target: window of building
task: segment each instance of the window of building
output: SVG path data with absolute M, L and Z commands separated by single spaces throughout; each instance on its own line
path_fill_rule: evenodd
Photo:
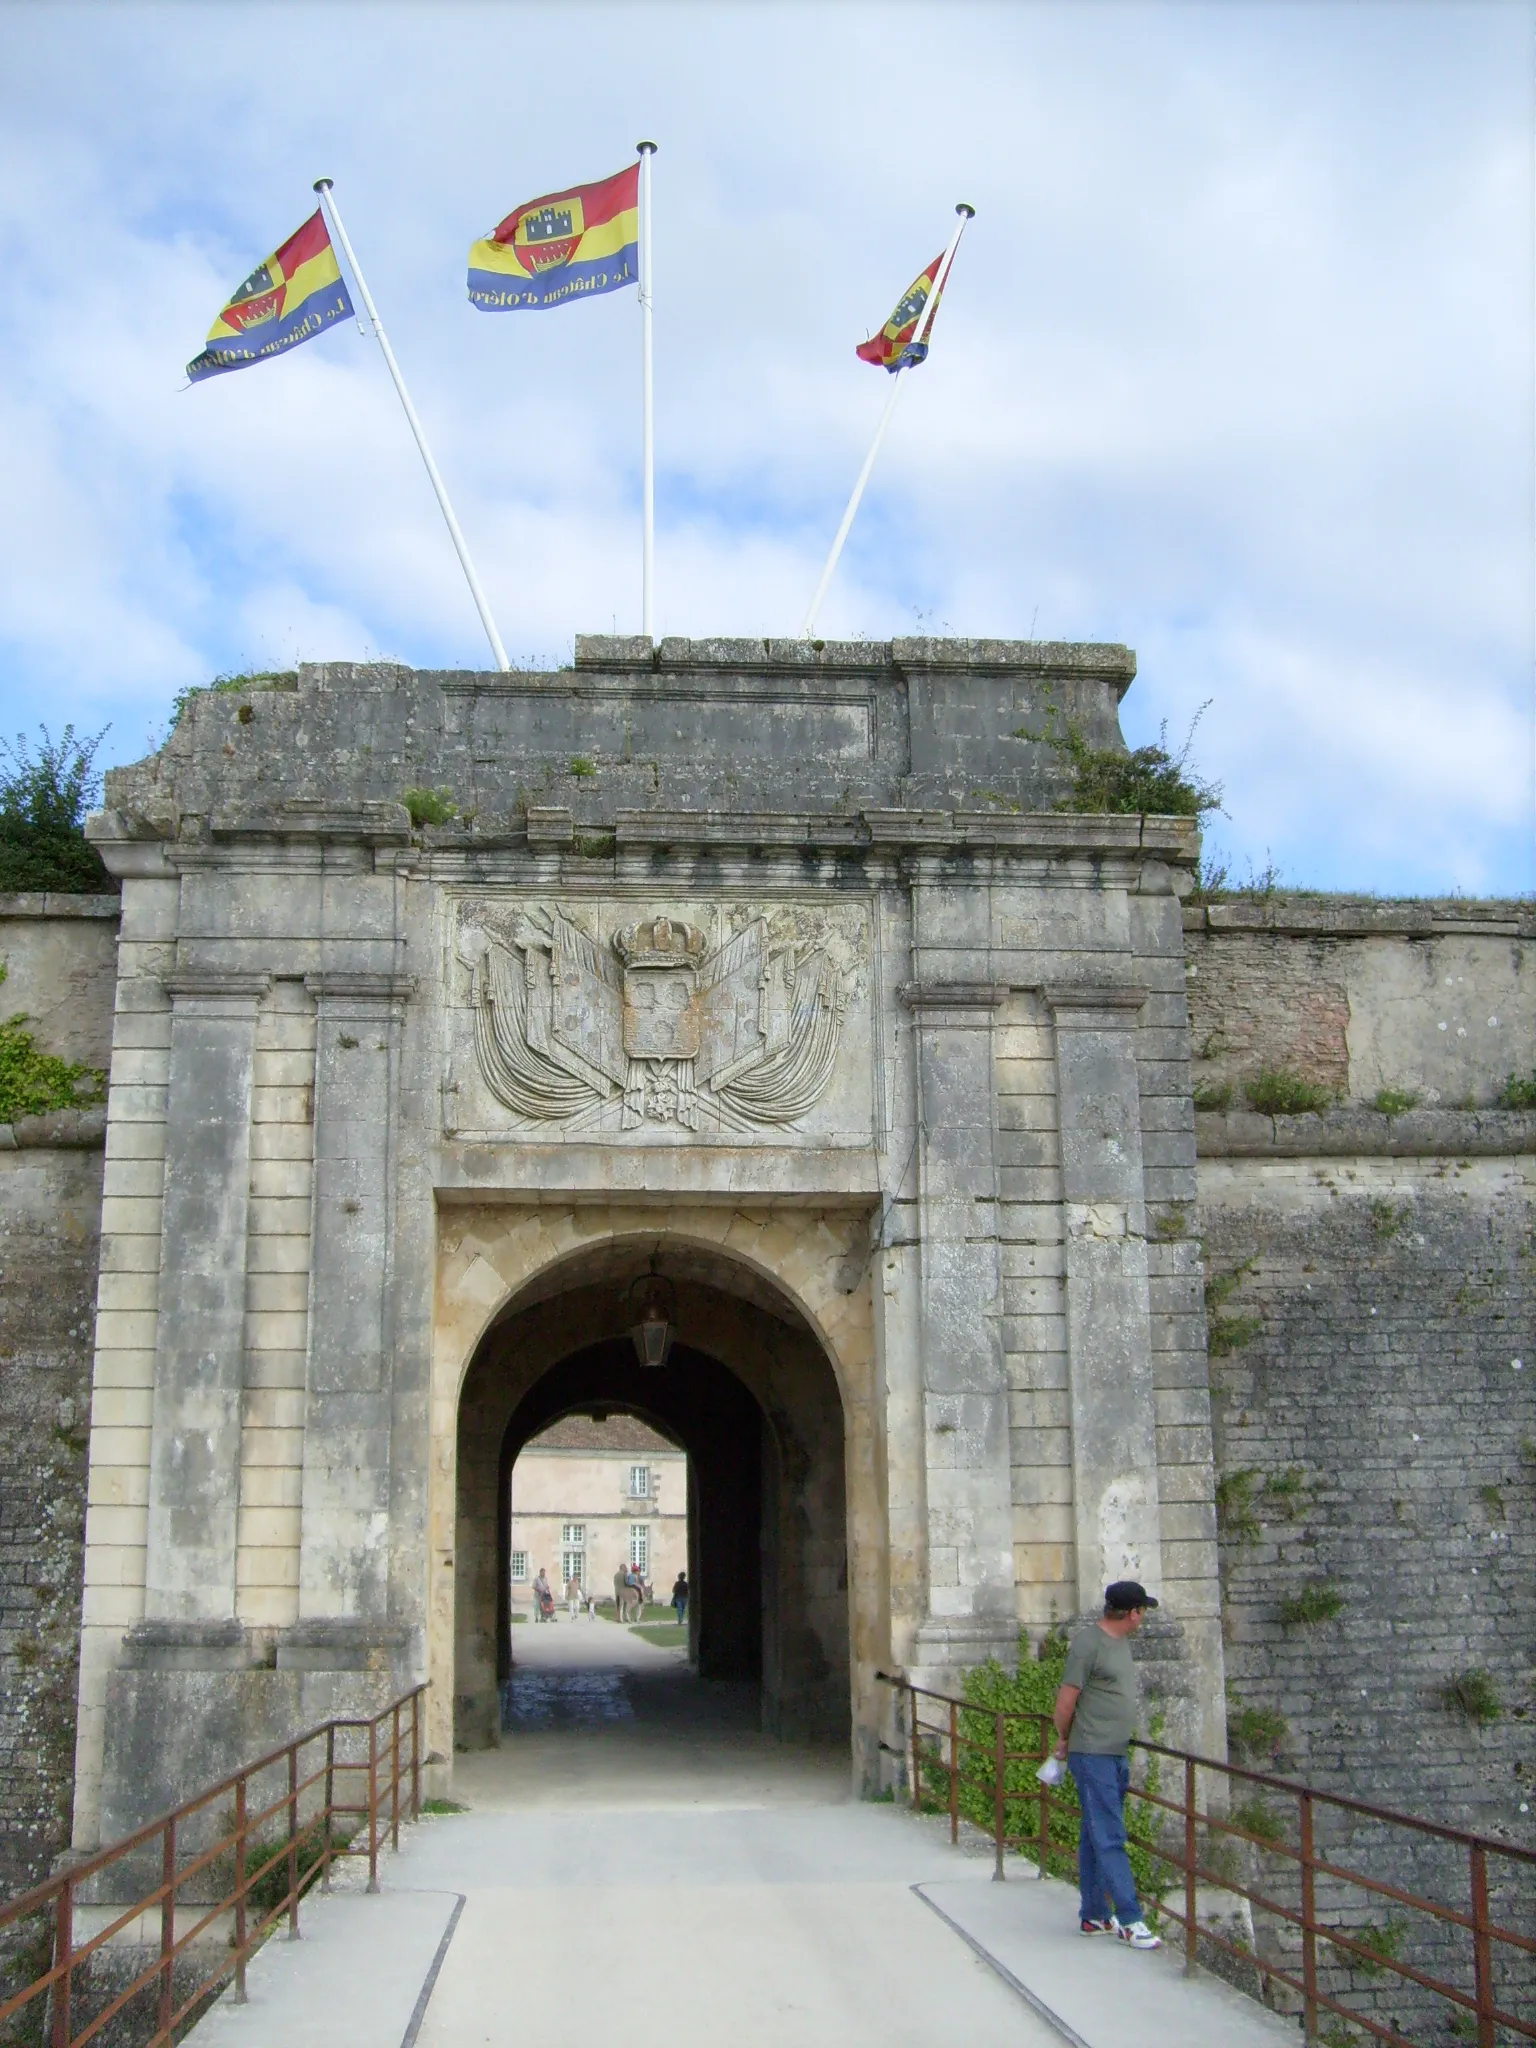
M 648 1498 L 651 1491 L 651 1473 L 648 1465 L 633 1465 L 630 1474 L 630 1496 L 637 1498 Z
M 585 1584 L 585 1551 L 580 1549 L 564 1549 L 562 1553 L 561 1580 L 562 1590 L 573 1579 L 584 1588 Z
M 528 1553 L 524 1550 L 512 1550 L 511 1555 L 511 1579 L 515 1582 L 526 1582 L 529 1576 L 528 1563 Z
M 642 1575 L 647 1575 L 649 1568 L 649 1530 L 646 1524 L 631 1525 L 630 1536 L 630 1562 L 633 1568 Z
M 585 1530 L 583 1524 L 573 1523 L 563 1524 L 562 1541 L 565 1545 L 577 1548 L 584 1547 L 585 1541 Z

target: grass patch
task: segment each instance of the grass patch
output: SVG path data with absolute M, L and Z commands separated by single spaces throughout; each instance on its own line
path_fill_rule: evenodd
M 1488 1512 L 1502 1521 L 1505 1517 L 1505 1504 L 1502 1492 L 1498 1484 L 1484 1484 L 1478 1491 L 1478 1497 Z
M 413 787 L 401 791 L 399 800 L 407 810 L 413 828 L 419 829 L 425 826 L 442 827 L 458 817 L 458 809 L 448 788 L 442 787 L 432 789 Z
M 597 772 L 596 764 L 590 757 L 577 756 L 571 758 L 568 764 L 568 771 L 571 776 L 581 779 L 596 777 Z
M 574 841 L 574 851 L 578 857 L 589 859 L 600 859 L 612 856 L 616 846 L 616 834 L 612 832 L 600 832 L 593 834 L 577 836 Z
M 1438 1689 L 1437 1699 L 1446 1712 L 1456 1715 L 1477 1726 L 1488 1726 L 1499 1720 L 1503 1712 L 1503 1706 L 1493 1675 L 1485 1668 L 1479 1667 L 1454 1675 Z
M 1382 1087 L 1373 1099 L 1373 1107 L 1377 1112 L 1394 1118 L 1411 1111 L 1418 1105 L 1419 1097 L 1416 1092 Z
M 675 1620 L 669 1623 L 631 1625 L 630 1634 L 658 1647 L 670 1648 L 687 1646 L 689 1632 L 686 1624 L 678 1624 Z
M 442 1816 L 464 1813 L 470 1810 L 468 1806 L 455 1800 L 434 1798 L 421 1801 L 420 1811 L 423 1815 Z
M 1304 1467 L 1291 1466 L 1282 1473 L 1266 1479 L 1264 1487 L 1265 1505 L 1278 1517 L 1291 1520 L 1304 1503 L 1307 1483 Z
M 1240 1706 L 1231 1701 L 1228 1714 L 1228 1746 L 1237 1756 L 1251 1760 L 1274 1760 L 1282 1749 L 1289 1731 L 1287 1722 L 1277 1710 L 1253 1706 Z
M 1281 1601 L 1279 1611 L 1280 1620 L 1285 1627 L 1313 1626 L 1334 1618 L 1344 1609 L 1345 1599 L 1337 1587 L 1326 1581 L 1315 1581 L 1302 1588 L 1300 1592 Z
M 1262 1330 L 1262 1318 L 1258 1313 L 1226 1315 L 1221 1312 L 1225 1303 L 1253 1271 L 1257 1261 L 1251 1257 L 1225 1274 L 1213 1274 L 1205 1283 L 1204 1298 L 1208 1321 L 1208 1353 L 1215 1358 L 1228 1356 L 1252 1341 Z
M 1203 1082 L 1196 1085 L 1193 1091 L 1193 1105 L 1198 1112 L 1219 1113 L 1230 1110 L 1234 1096 L 1233 1084 L 1229 1081 Z
M 1353 1927 L 1342 1927 L 1338 1930 L 1369 1950 L 1381 1961 L 1371 1961 L 1340 1951 L 1340 1955 L 1351 1967 L 1367 1977 L 1376 1978 L 1386 1974 L 1383 1964 L 1400 1958 L 1407 1931 L 1405 1924 L 1389 1920 L 1386 1924 L 1366 1923 Z
M 210 695 L 297 689 L 298 675 L 296 671 L 246 671 L 221 673 L 205 685 L 190 685 L 174 694 L 168 722 L 168 733 L 176 730 L 186 710 L 195 699 Z
M 1228 1541 L 1240 1544 L 1256 1541 L 1261 1533 L 1261 1523 L 1255 1509 L 1253 1488 L 1260 1475 L 1256 1468 L 1244 1468 L 1219 1476 L 1215 1488 L 1215 1504 L 1218 1527 Z
M 1373 1230 L 1381 1238 L 1389 1240 L 1413 1219 L 1413 1206 L 1411 1201 L 1395 1204 L 1383 1198 L 1377 1198 L 1370 1201 L 1369 1208 Z
M 55 742 L 43 726 L 36 746 L 19 733 L 14 743 L 0 742 L 0 892 L 116 893 L 119 887 L 84 834 L 85 819 L 101 794 L 101 777 L 93 763 L 106 728 L 88 740 L 77 739 L 71 724 Z
M 1497 1106 L 1511 1110 L 1527 1110 L 1536 1109 L 1536 1070 L 1529 1076 L 1510 1074 L 1500 1090 L 1497 1099 Z
M 1322 1112 L 1329 1107 L 1333 1099 L 1329 1091 L 1286 1068 L 1265 1068 L 1244 1084 L 1244 1093 L 1250 1107 L 1260 1113 L 1272 1115 L 1293 1115 Z
M 1235 1805 L 1229 1814 L 1232 1823 L 1254 1837 L 1266 1848 L 1278 1847 L 1284 1840 L 1284 1829 L 1278 1815 L 1260 1798 L 1254 1797 Z

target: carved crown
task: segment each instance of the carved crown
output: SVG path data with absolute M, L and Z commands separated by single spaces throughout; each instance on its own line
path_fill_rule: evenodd
M 693 925 L 660 916 L 626 926 L 614 935 L 612 942 L 616 954 L 627 968 L 697 967 L 707 944 L 704 933 Z

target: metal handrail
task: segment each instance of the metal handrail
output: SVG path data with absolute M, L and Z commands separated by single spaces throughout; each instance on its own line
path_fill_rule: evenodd
M 408 1782 L 408 1818 L 420 1817 L 423 1697 L 429 1686 L 420 1683 L 371 1716 L 335 1716 L 190 1797 L 180 1805 L 0 1907 L 0 1934 L 39 1914 L 49 1914 L 51 1963 L 0 2005 L 0 2026 L 41 1998 L 48 2000 L 46 2039 L 50 2048 L 83 2048 L 133 1999 L 154 1988 L 157 2022 L 146 2048 L 160 2048 L 198 2005 L 233 1979 L 236 2002 L 245 2002 L 247 1963 L 271 1929 L 286 1915 L 290 1938 L 299 1937 L 300 1899 L 316 1882 L 329 1891 L 332 1866 L 343 1857 L 368 1858 L 368 1892 L 378 1892 L 378 1857 L 385 1834 L 398 1850 L 403 1786 Z M 80 1968 L 133 1922 L 159 1908 L 159 1952 L 115 1997 L 75 2028 L 73 2011 Z M 76 1940 L 76 1912 L 86 1883 L 159 1844 L 160 1879 L 85 1941 Z M 231 1940 L 185 1995 L 177 1998 L 176 1966 L 210 1928 L 226 1914 L 233 1917 Z M 232 1795 L 234 1821 L 217 1839 L 184 1856 L 185 1823 Z M 177 1923 L 179 1896 L 194 1879 L 215 1871 L 232 1856 L 233 1881 L 215 1902 L 180 1900 L 181 1912 L 196 1914 L 190 1926 Z M 277 1797 L 252 1809 L 251 1782 L 285 1765 L 286 1785 Z M 251 1905 L 254 1888 L 286 1864 L 284 1895 L 268 1909 Z M 367 1733 L 367 1760 L 337 1756 L 337 1734 L 348 1729 Z M 366 1796 L 359 1805 L 337 1797 L 353 1788 L 348 1773 L 366 1773 Z M 276 1820 L 286 1832 L 274 1847 L 265 1833 Z M 303 1754 L 321 1744 L 324 1758 L 311 1768 Z M 409 1753 L 402 1752 L 402 1717 L 409 1715 Z M 367 1824 L 346 1833 L 344 1823 L 354 1818 Z
M 1335 2014 L 1394 2048 L 1416 2048 L 1398 2029 L 1331 1996 L 1318 1985 L 1319 1940 L 1377 1972 L 1390 1972 L 1475 2017 L 1477 2048 L 1496 2048 L 1499 2028 L 1536 2042 L 1536 2023 L 1504 2009 L 1498 2002 L 1493 1968 L 1496 1946 L 1536 1955 L 1536 1938 L 1490 1919 L 1488 1862 L 1497 1856 L 1517 1865 L 1536 1866 L 1536 1852 L 1493 1838 L 1138 1737 L 1132 1747 L 1182 1767 L 1182 1797 L 1170 1798 L 1154 1787 L 1132 1784 L 1130 1795 L 1181 1823 L 1177 1848 L 1152 1840 L 1139 1846 L 1183 1876 L 1183 1913 L 1162 1907 L 1173 1924 L 1183 1929 L 1186 1969 L 1193 1970 L 1203 1941 L 1300 1995 L 1307 2040 L 1316 2040 L 1323 2013 Z M 1030 1788 L 1010 1792 L 1005 1782 L 1008 1764 L 1039 1764 L 1051 1753 L 1056 1733 L 1049 1714 L 983 1705 L 880 1671 L 905 1705 L 913 1809 L 923 1797 L 924 1771 L 945 1774 L 951 1838 L 958 1841 L 962 1786 L 971 1754 L 986 1760 L 970 1784 L 981 1793 L 990 1768 L 996 1880 L 1005 1878 L 1004 1850 L 1012 1845 L 1035 1860 L 1044 1879 L 1051 1854 L 1052 1787 L 1037 1780 Z M 1467 1854 L 1469 1906 L 1463 1911 L 1353 1869 L 1320 1852 L 1315 1839 L 1319 1808 L 1336 1811 L 1453 1845 Z M 1315 1881 L 1322 1874 L 1472 1934 L 1472 1993 L 1352 1937 L 1349 1931 L 1318 1918 Z M 1196 1891 L 1202 1882 L 1230 1893 L 1302 1931 L 1301 1976 L 1198 1922 Z M 1257 1833 L 1199 1804 L 1198 1773 L 1204 1771 L 1291 1798 L 1297 1802 L 1297 1844 Z M 1206 1835 L 1240 1840 L 1291 1863 L 1299 1870 L 1300 1909 L 1267 1896 L 1256 1887 L 1201 1863 L 1199 1830 Z M 1009 1807 L 1036 1806 L 1036 1825 L 1030 1833 L 1009 1833 Z M 1008 1723 L 1036 1723 L 1036 1745 L 1027 1749 L 1009 1748 Z M 923 1701 L 944 1711 L 925 1720 Z M 990 1737 L 969 1732 L 991 1723 Z

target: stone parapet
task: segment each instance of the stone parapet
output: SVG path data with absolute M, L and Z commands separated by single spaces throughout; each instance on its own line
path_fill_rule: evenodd
M 1422 1109 L 1392 1117 L 1361 1106 L 1348 1105 L 1323 1113 L 1294 1116 L 1270 1116 L 1251 1111 L 1197 1112 L 1195 1120 L 1196 1151 L 1201 1158 L 1326 1157 L 1370 1156 L 1416 1158 L 1536 1155 L 1536 1111 Z

